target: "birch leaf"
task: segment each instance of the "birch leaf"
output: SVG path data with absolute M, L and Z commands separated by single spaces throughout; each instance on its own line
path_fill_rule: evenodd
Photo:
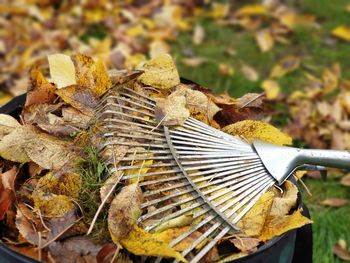
M 108 216 L 108 228 L 112 239 L 114 243 L 119 244 L 121 240 L 127 236 L 132 229 L 141 213 L 141 205 L 143 197 L 141 188 L 136 183 L 123 187 L 120 193 L 116 195 L 111 204 L 109 209 Z
M 260 139 L 274 144 L 281 145 L 288 145 L 292 144 L 292 138 L 288 135 L 282 132 L 276 128 L 269 124 L 261 121 L 249 120 L 244 120 L 224 127 L 222 130 L 232 135 L 240 136 L 252 142 L 255 139 Z
M 136 255 L 150 256 L 154 256 L 169 257 L 175 258 L 183 262 L 187 262 L 187 260 L 178 252 L 174 249 L 170 247 L 168 243 L 165 242 L 160 239 L 154 234 L 149 233 L 142 229 L 134 225 L 128 236 L 121 240 L 121 244 L 130 252 Z
M 144 72 L 139 78 L 139 79 L 143 84 L 155 87 L 161 89 L 168 89 L 173 87 L 179 84 L 180 80 L 178 72 L 176 68 L 175 64 L 170 55 L 164 54 L 160 56 L 150 60 L 144 64 L 143 68 Z
M 72 85 L 74 85 L 78 82 L 76 82 L 75 68 L 73 62 L 69 56 L 62 54 L 53 54 L 48 56 L 48 60 L 49 64 L 50 74 L 53 81 L 57 86 L 58 89 Z

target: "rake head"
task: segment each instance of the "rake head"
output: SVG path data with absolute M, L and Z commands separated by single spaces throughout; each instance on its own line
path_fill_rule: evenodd
M 155 231 L 166 222 L 184 215 L 192 215 L 192 224 L 188 231 L 171 241 L 170 246 L 174 246 L 196 231 L 201 230 L 202 234 L 181 254 L 192 262 L 198 262 L 221 238 L 238 230 L 236 224 L 270 186 L 281 183 L 298 167 L 317 169 L 324 169 L 317 164 L 332 165 L 324 159 L 305 162 L 300 157 L 300 149 L 275 146 L 258 141 L 252 145 L 241 139 L 234 137 L 209 126 L 191 117 L 180 127 L 168 127 L 156 124 L 155 115 L 156 101 L 144 94 L 123 86 L 123 88 L 112 88 L 102 100 L 97 109 L 96 125 L 103 128 L 102 141 L 99 150 L 109 166 L 111 172 L 124 171 L 124 175 L 121 180 L 125 182 L 138 180 L 144 196 L 142 207 L 142 214 L 138 221 L 147 231 Z M 340 166 L 349 168 L 350 155 L 342 152 L 344 161 Z M 279 169 L 275 169 L 277 157 L 286 160 L 285 165 L 278 164 Z M 204 246 L 198 249 L 203 240 L 209 240 Z M 162 258 L 157 258 L 155 262 L 160 262 Z M 115 150 L 116 156 L 111 155 Z

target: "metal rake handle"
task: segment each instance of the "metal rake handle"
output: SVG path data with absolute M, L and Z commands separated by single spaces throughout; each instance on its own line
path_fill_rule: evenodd
M 307 167 L 311 165 L 315 170 L 321 170 L 323 166 L 344 169 L 350 169 L 350 151 L 329 150 L 309 149 L 304 149 L 282 146 L 273 145 L 256 139 L 253 143 L 254 147 L 266 168 L 277 181 L 281 184 L 295 171 L 306 166 Z

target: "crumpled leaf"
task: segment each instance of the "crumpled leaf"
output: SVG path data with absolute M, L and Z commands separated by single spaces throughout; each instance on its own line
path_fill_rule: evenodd
M 342 26 L 338 26 L 331 31 L 332 35 L 338 38 L 343 40 L 348 41 L 350 42 L 350 28 L 348 26 L 340 25 Z
M 278 64 L 275 65 L 272 69 L 270 74 L 270 78 L 279 78 L 299 68 L 301 60 L 300 58 L 295 56 L 289 55 L 280 60 Z
M 121 84 L 126 83 L 131 80 L 135 79 L 143 73 L 143 71 L 141 70 L 134 70 L 130 71 L 126 70 L 119 70 L 113 69 L 108 71 L 108 75 L 110 79 L 113 84 Z
M 73 62 L 69 56 L 68 55 L 60 54 L 51 54 L 53 55 L 48 55 L 48 59 L 51 78 L 56 85 L 58 89 L 72 85 L 73 85 L 77 84 L 75 68 Z
M 12 132 L 15 129 L 20 127 L 21 126 L 16 119 L 9 115 L 5 114 L 0 114 L 0 139 Z
M 183 95 L 172 95 L 174 96 L 169 96 L 165 99 L 161 98 L 157 100 L 155 110 L 155 114 L 157 123 L 162 123 L 162 125 L 168 126 L 183 125 L 186 120 L 190 115 L 189 110 L 185 107 L 186 103 L 186 97 Z
M 312 221 L 308 218 L 302 215 L 300 209 L 299 209 L 290 215 L 281 215 L 277 217 L 267 217 L 261 234 L 258 238 L 263 241 L 269 240 L 274 237 L 282 234 L 292 229 L 301 227 L 302 226 L 312 223 Z
M 14 184 L 17 173 L 17 167 L 13 165 L 13 168 L 1 174 L 0 189 L 0 221 L 4 219 L 6 213 L 11 206 L 14 200 L 15 196 L 14 194 L 15 190 Z
M 264 80 L 261 85 L 262 85 L 262 87 L 265 92 L 266 96 L 268 100 L 273 100 L 277 98 L 279 96 L 280 92 L 280 86 L 279 86 L 277 81 L 267 79 L 269 80 Z
M 238 221 L 237 225 L 241 230 L 244 234 L 252 237 L 260 235 L 264 227 L 266 219 L 269 214 L 273 202 L 274 196 L 275 196 L 273 192 L 269 191 L 262 195 L 250 210 L 244 215 L 240 221 Z
M 169 244 L 159 239 L 153 234 L 149 233 L 142 229 L 134 225 L 131 231 L 128 236 L 121 240 L 121 244 L 130 252 L 136 255 L 153 256 L 172 257 L 177 259 L 183 262 L 187 262 L 187 260 L 178 252 L 174 249 L 169 246 Z
M 260 139 L 274 144 L 281 145 L 288 145 L 292 144 L 292 138 L 271 125 L 267 123 L 260 121 L 248 120 L 244 120 L 224 127 L 222 130 L 232 135 L 240 136 L 250 141 L 250 142 L 256 139 Z
M 321 206 L 322 205 L 333 207 L 341 207 L 347 205 L 350 201 L 346 199 L 338 198 L 329 198 L 325 199 L 321 201 L 320 202 Z
M 180 83 L 180 79 L 175 64 L 170 55 L 164 54 L 156 58 L 152 59 L 145 63 L 143 67 L 144 73 L 140 75 L 138 79 L 144 84 L 155 87 L 161 89 L 168 89 L 174 87 Z
M 280 197 L 275 197 L 272 204 L 271 210 L 269 215 L 278 217 L 279 216 L 288 214 L 291 209 L 296 205 L 298 192 L 298 188 L 291 182 L 287 180 L 288 181 L 285 181 L 283 185 L 284 187 L 284 191 L 282 196 Z
M 346 261 L 350 261 L 350 251 L 347 249 L 345 240 L 340 239 L 333 247 L 333 253 L 342 260 Z
M 124 237 L 130 236 L 136 221 L 141 213 L 141 205 L 143 197 L 141 188 L 139 187 L 138 183 L 134 183 L 123 188 L 120 193 L 115 196 L 110 206 L 108 216 L 108 228 L 112 239 L 114 243 L 119 244 Z
M 230 239 L 230 242 L 233 243 L 236 248 L 243 252 L 248 252 L 252 250 L 257 249 L 257 247 L 261 241 L 259 239 L 250 237 L 238 237 Z
M 262 52 L 267 52 L 273 48 L 274 44 L 274 39 L 270 30 L 268 29 L 264 29 L 257 31 L 255 35 L 256 40 L 259 47 Z

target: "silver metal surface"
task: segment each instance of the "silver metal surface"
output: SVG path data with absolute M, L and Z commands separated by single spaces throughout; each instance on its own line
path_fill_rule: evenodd
M 198 236 L 189 247 L 180 253 L 191 262 L 199 262 L 215 245 L 225 235 L 234 233 L 239 228 L 235 225 L 249 210 L 259 198 L 272 185 L 281 183 L 298 167 L 317 169 L 325 169 L 321 165 L 344 168 L 350 168 L 350 152 L 306 150 L 277 146 L 258 141 L 253 142 L 253 146 L 241 139 L 222 132 L 191 117 L 180 127 L 167 127 L 157 124 L 154 115 L 156 101 L 145 94 L 138 92 L 126 87 L 113 88 L 103 97 L 96 110 L 95 126 L 101 132 L 98 150 L 112 173 L 121 170 L 124 174 L 121 180 L 125 184 L 138 181 L 143 191 L 144 201 L 141 206 L 143 212 L 137 222 L 148 231 L 155 231 L 169 221 L 183 215 L 193 216 L 187 231 L 170 242 L 173 247 L 196 232 Z M 203 242 L 206 242 L 199 250 L 197 246 Z M 156 258 L 154 262 L 161 262 L 163 258 Z

